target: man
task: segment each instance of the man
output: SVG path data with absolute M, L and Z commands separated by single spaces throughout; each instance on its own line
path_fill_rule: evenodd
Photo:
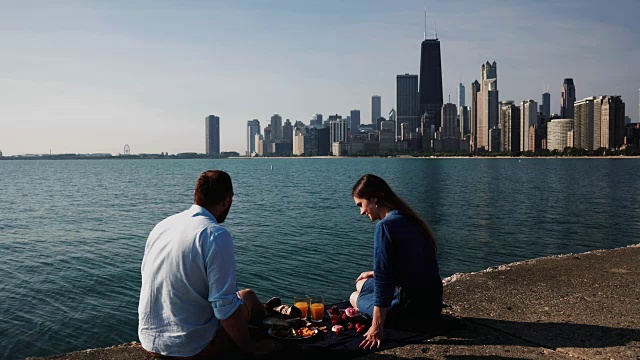
M 250 321 L 259 321 L 267 312 L 251 289 L 237 291 L 234 246 L 230 233 L 221 226 L 229 212 L 234 194 L 230 176 L 223 171 L 215 170 L 202 173 L 197 180 L 194 192 L 194 205 L 184 212 L 171 216 L 157 224 L 148 237 L 141 268 L 142 282 L 139 306 L 139 337 L 143 347 L 153 356 L 168 358 L 206 358 L 238 349 L 250 354 L 263 354 L 275 349 L 272 342 L 251 342 L 247 326 Z M 271 299 L 268 308 L 279 304 L 279 299 Z

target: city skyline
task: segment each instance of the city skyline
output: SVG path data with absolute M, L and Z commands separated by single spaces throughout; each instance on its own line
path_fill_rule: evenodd
M 28 153 L 64 153 L 119 152 L 126 143 L 137 153 L 204 151 L 202 117 L 212 113 L 220 117 L 221 151 L 246 152 L 246 123 L 253 118 L 267 125 L 272 114 L 308 123 L 313 113 L 348 115 L 351 109 L 361 109 L 361 119 L 370 119 L 370 99 L 375 93 L 382 97 L 382 117 L 395 107 L 396 74 L 419 74 L 420 43 L 423 39 L 423 2 L 356 2 L 345 4 L 330 2 L 312 11 L 308 5 L 282 1 L 271 4 L 212 4 L 192 3 L 188 6 L 161 2 L 116 7 L 100 3 L 34 7 L 17 4 L 8 5 L 0 18 L 6 30 L 0 34 L 0 41 L 14 50 L 0 60 L 9 73 L 0 79 L 0 146 L 5 156 Z M 468 86 L 479 77 L 479 65 L 490 59 L 500 64 L 500 100 L 540 99 L 543 85 L 551 95 L 551 113 L 560 113 L 560 92 L 564 78 L 574 79 L 577 99 L 608 94 L 621 95 L 627 106 L 626 114 L 637 123 L 640 73 L 628 70 L 640 56 L 640 46 L 632 40 L 640 37 L 640 29 L 627 14 L 636 13 L 640 5 L 624 3 L 596 11 L 572 2 L 557 5 L 549 1 L 528 6 L 540 11 L 526 24 L 516 18 L 522 4 L 460 2 L 454 4 L 431 4 L 427 8 L 427 38 L 434 37 L 433 23 L 437 20 L 442 60 L 443 96 L 456 99 L 458 82 Z M 536 34 L 525 46 L 515 43 L 519 36 Z M 563 36 L 577 39 L 568 44 L 555 38 L 562 30 Z M 246 55 L 249 51 L 262 53 L 258 61 Z M 214 14 L 219 24 L 208 23 L 205 16 Z M 331 24 L 339 24 L 345 33 L 334 31 Z M 319 51 L 308 51 L 309 39 Z M 34 24 L 27 29 L 22 25 L 27 19 Z M 499 46 L 501 42 L 512 44 L 506 50 Z M 276 27 L 274 19 L 289 25 Z M 576 50 L 580 50 L 580 61 L 575 59 Z M 468 88 L 465 98 L 472 99 Z

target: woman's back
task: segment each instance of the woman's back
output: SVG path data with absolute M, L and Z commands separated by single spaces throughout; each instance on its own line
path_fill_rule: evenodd
M 386 217 L 379 222 L 376 228 L 376 232 L 380 231 L 384 234 L 388 234 L 388 239 L 383 241 L 390 241 L 392 250 L 391 259 L 393 272 L 395 276 L 396 285 L 407 289 L 421 288 L 435 280 L 441 281 L 435 250 L 423 230 L 408 217 L 398 210 L 393 210 Z

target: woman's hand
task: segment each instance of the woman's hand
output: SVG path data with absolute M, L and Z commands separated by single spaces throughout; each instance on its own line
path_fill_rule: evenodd
M 383 337 L 383 330 L 382 326 L 377 327 L 374 323 L 364 335 L 365 339 L 361 342 L 360 347 L 364 349 L 373 349 L 375 345 L 375 347 L 380 348 L 381 344 L 381 341 Z
M 355 282 L 357 283 L 359 281 L 365 279 L 373 278 L 374 276 L 374 272 L 372 271 L 368 271 L 361 273 Z

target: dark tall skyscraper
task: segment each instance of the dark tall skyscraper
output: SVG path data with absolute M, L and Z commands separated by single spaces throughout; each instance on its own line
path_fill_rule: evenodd
M 563 84 L 561 96 L 561 118 L 566 119 L 574 119 L 574 104 L 576 100 L 575 86 L 572 78 L 565 78 Z
M 397 107 L 396 119 L 389 119 L 392 120 L 396 120 L 396 128 L 395 132 L 396 140 L 401 137 L 401 133 L 400 129 L 402 123 L 407 123 L 411 132 L 415 132 L 417 127 L 419 126 L 419 116 L 418 79 L 418 75 L 403 74 L 405 75 L 397 75 L 397 88 L 396 92 L 397 104 L 396 109 Z
M 355 134 L 359 133 L 360 121 L 360 110 L 351 110 L 350 113 L 350 130 L 352 135 Z
M 426 113 L 431 120 L 431 124 L 438 128 L 441 126 L 440 117 L 440 112 L 443 102 L 441 60 L 440 43 L 436 37 L 435 39 L 426 39 L 422 42 L 421 47 L 420 76 L 419 83 L 420 117 Z
M 375 124 L 377 119 L 382 116 L 381 115 L 381 97 L 378 95 L 373 95 L 371 99 L 371 124 Z
M 550 93 L 546 92 L 542 94 L 542 104 L 541 106 L 542 110 L 541 112 L 548 118 L 546 119 L 550 118 L 551 113 L 550 110 Z
M 471 103 L 470 126 L 470 144 L 472 151 L 477 151 L 477 139 L 478 107 L 478 97 L 481 88 L 479 83 L 476 79 L 471 85 Z
M 206 145 L 206 155 L 220 155 L 220 128 L 219 124 L 220 118 L 214 115 L 210 115 L 205 118 Z

